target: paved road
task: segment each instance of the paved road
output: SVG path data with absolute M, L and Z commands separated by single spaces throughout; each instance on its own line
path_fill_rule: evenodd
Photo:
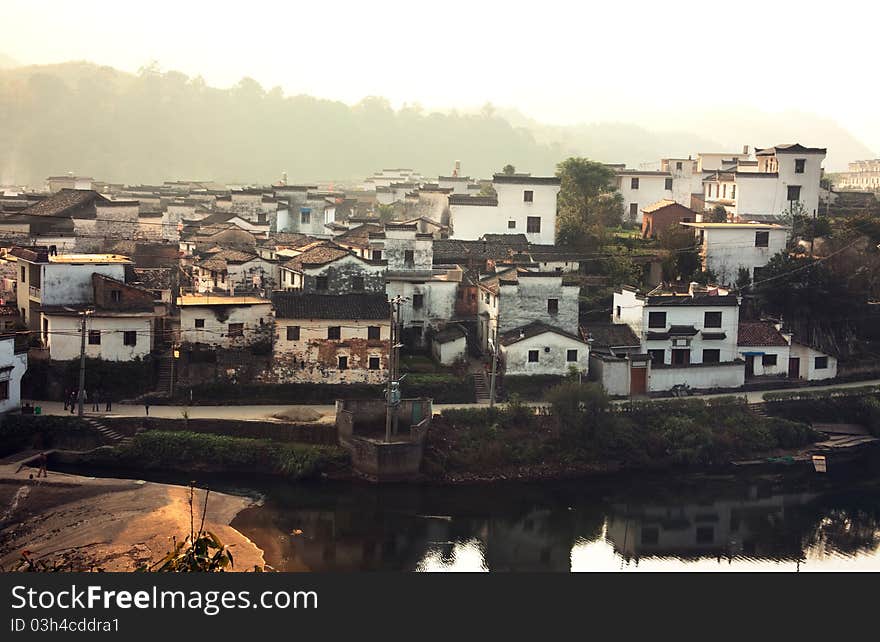
M 257 420 L 271 420 L 275 414 L 299 414 L 311 411 L 321 416 L 310 420 L 306 415 L 300 418 L 307 420 L 332 421 L 335 414 L 335 405 L 328 405 L 289 404 L 285 405 L 198 406 L 167 406 L 151 405 L 149 411 L 150 417 L 177 419 L 182 418 L 185 409 L 190 418 Z M 729 396 L 745 397 L 749 403 L 761 403 L 764 393 L 772 392 L 818 391 L 832 389 L 880 385 L 880 379 L 834 384 L 826 386 L 807 386 L 799 388 L 783 388 L 771 390 L 745 392 L 735 391 L 726 394 L 702 395 L 695 397 L 705 399 Z M 114 404 L 112 413 L 91 412 L 89 404 L 85 406 L 86 415 L 98 417 L 145 417 L 145 409 L 143 405 L 124 404 Z M 61 402 L 26 400 L 36 406 L 40 406 L 44 415 L 70 415 L 69 411 L 65 411 Z M 435 411 L 439 412 L 451 408 L 469 408 L 486 407 L 485 404 L 434 404 Z

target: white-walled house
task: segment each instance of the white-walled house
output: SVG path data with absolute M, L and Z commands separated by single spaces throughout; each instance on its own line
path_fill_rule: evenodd
M 737 349 L 739 302 L 738 297 L 719 287 L 698 287 L 692 283 L 689 291 L 681 294 L 659 289 L 643 294 L 634 289 L 625 287 L 613 296 L 612 317 L 613 323 L 626 323 L 640 339 L 643 349 L 651 358 L 651 367 L 648 376 L 647 391 L 666 391 L 678 384 L 686 384 L 695 389 L 734 388 L 743 386 L 745 370 Z
M 772 257 L 785 249 L 789 231 L 788 227 L 772 223 L 684 223 L 680 224 L 695 231 L 703 269 L 711 271 L 720 285 L 733 285 L 737 280 L 740 268 L 747 270 L 750 279 L 756 280 L 756 276 Z
M 21 380 L 28 368 L 28 357 L 26 343 L 17 344 L 14 335 L 0 336 L 0 415 L 21 408 Z
M 835 378 L 837 374 L 837 358 L 805 344 L 799 343 L 795 340 L 791 342 L 789 362 L 789 377 L 803 379 L 811 381 Z
M 589 372 L 589 379 L 601 383 L 610 396 L 632 396 L 643 395 L 647 393 L 648 374 L 650 370 L 650 356 L 641 352 L 641 341 L 626 323 L 603 323 L 591 322 L 580 327 L 580 337 L 590 345 Z
M 572 367 L 587 377 L 589 368 L 589 345 L 578 336 L 537 321 L 501 334 L 498 341 L 499 352 L 505 376 L 566 375 Z
M 744 321 L 739 323 L 737 346 L 740 356 L 745 360 L 745 376 L 746 380 L 756 377 L 789 377 L 791 335 L 784 334 L 780 329 L 780 324 L 764 321 Z
M 453 194 L 449 194 L 450 228 L 449 238 L 475 241 L 486 234 L 525 234 L 529 242 L 541 244 L 555 244 L 556 228 L 557 197 L 560 189 L 560 179 L 556 177 L 536 177 L 528 175 L 511 175 L 495 174 L 492 184 L 497 196 L 487 197 Z
M 437 362 L 443 365 L 451 365 L 460 359 L 466 358 L 467 354 L 467 343 L 465 331 L 459 326 L 454 324 L 446 327 L 435 334 L 432 340 L 432 353 Z
M 183 343 L 194 344 L 201 344 L 225 348 L 244 348 L 267 339 L 273 318 L 271 301 L 257 297 L 247 296 L 186 295 L 177 298 L 177 302 L 180 312 L 179 340 Z
M 665 171 L 659 171 L 628 169 L 616 169 L 617 187 L 624 200 L 624 217 L 632 222 L 641 223 L 642 219 L 642 210 L 647 206 L 662 200 L 674 200 L 674 179 L 672 173 Z M 689 197 L 686 203 L 680 203 L 687 206 L 691 205 Z
M 822 176 L 821 164 L 826 155 L 826 148 L 812 148 L 797 144 L 786 144 L 758 150 L 754 153 L 758 162 L 757 171 L 736 171 L 737 192 L 735 213 L 739 218 L 760 217 L 780 217 L 796 203 L 800 203 L 808 216 L 814 216 L 818 214 L 820 181 Z

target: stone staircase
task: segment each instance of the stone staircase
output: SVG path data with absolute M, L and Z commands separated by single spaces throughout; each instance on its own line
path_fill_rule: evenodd
M 751 411 L 760 416 L 765 417 L 770 417 L 767 415 L 766 408 L 764 403 L 751 403 L 747 405 Z
M 488 404 L 490 400 L 489 387 L 485 373 L 482 369 L 472 373 L 475 392 L 476 402 L 480 404 Z
M 129 436 L 124 436 L 110 428 L 97 419 L 90 417 L 83 417 L 83 421 L 93 429 L 100 433 L 104 437 L 114 446 L 123 446 L 129 444 L 133 438 Z
M 161 395 L 166 396 L 170 396 L 171 391 L 173 371 L 172 366 L 172 355 L 171 351 L 161 354 L 158 369 L 157 387 L 156 391 Z

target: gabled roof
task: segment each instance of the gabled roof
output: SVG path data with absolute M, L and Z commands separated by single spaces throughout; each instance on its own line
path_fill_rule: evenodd
M 94 190 L 78 190 L 65 188 L 21 211 L 22 215 L 52 217 L 64 216 L 74 212 L 76 209 L 93 205 L 96 201 L 107 202 L 107 199 Z M 94 218 L 93 212 L 89 218 Z
M 535 321 L 525 326 L 519 327 L 504 333 L 499 337 L 499 343 L 504 346 L 511 345 L 527 339 L 547 333 L 553 333 L 583 343 L 585 342 L 579 337 L 557 327 L 545 324 L 539 321 Z
M 298 292 L 276 292 L 271 296 L 277 319 L 287 319 L 381 320 L 390 322 L 390 307 L 385 294 L 381 293 L 348 294 L 344 296 Z
M 282 264 L 284 268 L 295 271 L 301 271 L 305 267 L 312 267 L 328 264 L 346 256 L 355 256 L 350 250 L 338 246 L 334 244 L 327 243 L 311 248 L 292 258 L 288 261 Z
M 780 153 L 818 153 L 825 154 L 828 150 L 825 148 L 816 148 L 806 147 L 798 143 L 790 143 L 788 144 L 779 144 L 772 147 L 760 149 L 756 149 L 755 156 L 772 155 Z
M 694 212 L 691 209 L 673 200 L 668 199 L 664 199 L 655 203 L 645 206 L 642 210 L 643 213 L 649 214 L 669 208 L 673 208 L 685 210 L 689 212 Z
M 787 346 L 789 343 L 773 323 L 767 322 L 740 322 L 738 331 L 737 346 Z
M 466 336 L 465 332 L 459 325 L 449 325 L 434 335 L 433 341 L 440 344 L 450 343 Z
M 555 176 L 543 177 L 533 176 L 525 174 L 495 174 L 493 177 L 493 183 L 516 184 L 538 184 L 561 185 L 561 179 Z
M 351 228 L 346 232 L 334 238 L 334 242 L 342 243 L 356 247 L 366 248 L 369 244 L 369 235 L 383 232 L 383 225 L 375 223 L 365 223 Z
M 625 324 L 611 323 L 588 323 L 590 324 L 580 326 L 580 334 L 584 340 L 592 339 L 591 347 L 594 349 L 604 349 L 630 347 L 640 347 L 640 340 L 629 325 Z

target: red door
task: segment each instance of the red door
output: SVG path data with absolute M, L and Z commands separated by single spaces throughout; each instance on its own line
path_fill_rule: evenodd
M 795 379 L 799 378 L 799 370 L 800 358 L 790 358 L 788 368 L 788 377 Z
M 647 384 L 647 367 L 631 367 L 630 374 L 631 372 L 630 393 L 632 395 L 641 395 L 646 394 Z

